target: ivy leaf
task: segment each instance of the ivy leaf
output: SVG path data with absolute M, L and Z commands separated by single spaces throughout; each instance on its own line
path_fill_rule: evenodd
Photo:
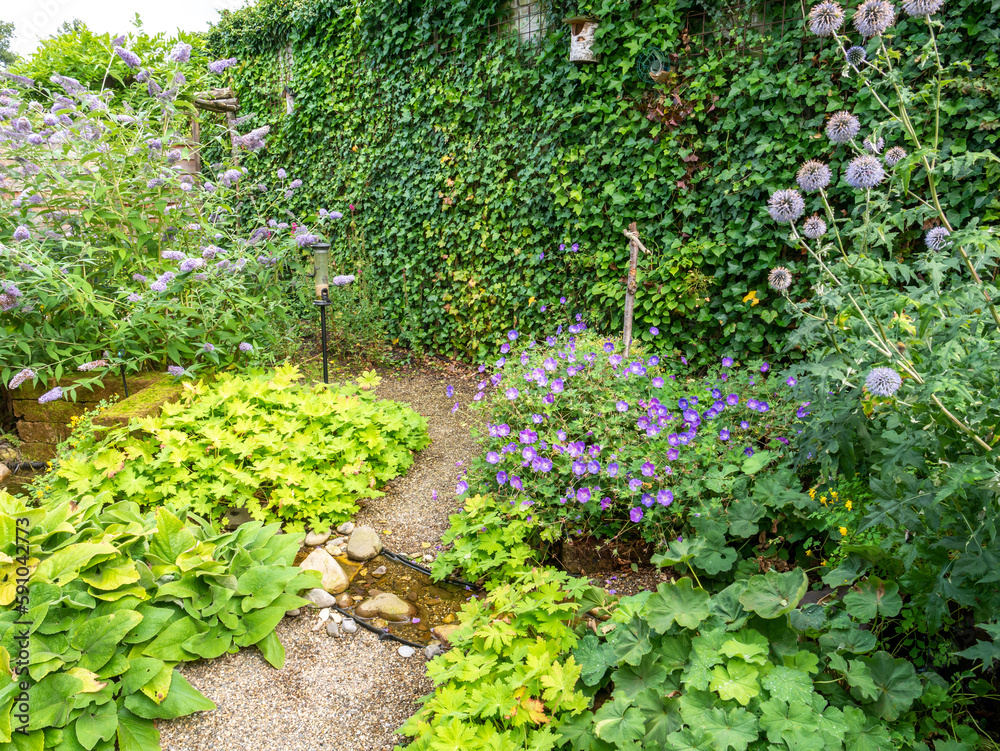
M 795 569 L 781 574 L 773 569 L 762 576 L 751 577 L 746 590 L 740 598 L 740 602 L 746 609 L 756 613 L 766 619 L 774 619 L 789 612 L 796 607 L 808 588 L 808 577 L 802 569 Z
M 645 722 L 641 711 L 634 707 L 630 706 L 630 702 L 621 697 L 617 697 L 612 701 L 606 702 L 597 712 L 594 719 L 594 731 L 599 738 L 620 746 L 630 742 L 639 740 L 645 735 Z
M 907 660 L 893 658 L 888 652 L 880 651 L 869 657 L 862 657 L 860 661 L 868 667 L 873 681 L 880 694 L 873 705 L 875 710 L 884 720 L 895 720 L 912 705 L 913 701 L 922 694 L 922 688 L 912 663 Z
M 595 686 L 600 683 L 609 667 L 613 666 L 616 662 L 612 646 L 606 642 L 602 641 L 593 633 L 588 633 L 578 644 L 572 654 L 581 668 L 581 679 L 586 686 Z
M 749 701 L 760 693 L 760 685 L 757 680 L 758 672 L 757 668 L 737 659 L 733 659 L 724 665 L 713 668 L 712 677 L 709 688 L 718 693 L 723 700 L 735 700 L 743 706 L 747 705 Z
M 729 749 L 736 751 L 746 751 L 747 746 L 758 738 L 758 723 L 756 718 L 745 709 L 737 707 L 732 709 L 727 713 L 723 708 L 716 708 L 707 712 L 702 722 L 702 726 L 714 739 L 713 748 L 722 751 Z
M 651 627 L 658 633 L 665 634 L 675 622 L 685 628 L 695 630 L 710 614 L 710 595 L 702 588 L 694 588 L 692 579 L 685 577 L 674 583 L 660 583 L 656 593 L 648 599 L 648 620 Z
M 765 676 L 762 681 L 763 686 L 770 693 L 771 697 L 786 702 L 799 702 L 808 704 L 811 700 L 814 693 L 813 683 L 808 674 L 790 667 L 778 666 Z
M 885 617 L 893 617 L 899 614 L 902 607 L 902 602 L 897 584 L 893 582 L 886 582 L 876 577 L 872 577 L 844 596 L 844 602 L 849 613 L 860 621 L 865 622 L 871 621 L 878 615 Z

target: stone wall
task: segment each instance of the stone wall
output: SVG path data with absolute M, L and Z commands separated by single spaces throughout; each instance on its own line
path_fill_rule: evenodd
M 131 398 L 125 399 L 121 379 L 109 376 L 105 378 L 102 385 L 93 386 L 93 392 L 81 387 L 75 390 L 76 402 L 64 398 L 40 405 L 37 398 L 55 386 L 56 382 L 33 385 L 27 382 L 9 394 L 16 423 L 16 432 L 21 442 L 21 461 L 49 461 L 55 456 L 57 445 L 68 437 L 71 431 L 71 419 L 97 407 L 100 402 L 116 396 L 122 401 L 110 408 L 118 419 L 102 421 L 106 424 L 126 422 L 133 416 L 144 416 L 153 412 L 164 402 L 176 399 L 180 392 L 180 386 L 174 384 L 172 378 L 161 373 L 144 373 L 128 376 L 128 384 Z M 65 390 L 73 382 L 74 378 L 64 377 L 60 383 Z

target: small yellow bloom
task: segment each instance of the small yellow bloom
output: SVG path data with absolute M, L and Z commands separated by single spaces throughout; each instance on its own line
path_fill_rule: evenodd
M 750 302 L 753 307 L 761 301 L 757 297 L 757 291 L 753 290 L 743 297 L 743 302 Z
M 853 501 L 849 500 L 844 503 L 846 510 L 852 510 L 852 502 Z
M 813 554 L 811 550 L 806 550 L 805 553 L 805 555 L 811 557 Z
M 533 297 L 529 297 L 528 304 L 530 305 L 534 303 L 536 299 L 536 298 L 532 296 Z
M 848 531 L 846 527 L 842 526 L 839 526 L 839 531 L 842 536 L 846 536 Z
M 826 566 L 827 564 L 825 560 L 823 561 L 821 561 L 821 566 Z

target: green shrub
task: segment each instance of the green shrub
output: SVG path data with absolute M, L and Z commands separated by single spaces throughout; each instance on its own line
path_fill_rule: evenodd
M 213 383 L 187 384 L 180 402 L 164 405 L 161 416 L 133 420 L 129 427 L 112 430 L 98 441 L 85 433 L 62 454 L 51 482 L 55 493 L 108 491 L 113 498 L 157 506 L 161 504 L 217 519 L 226 508 L 246 507 L 256 520 L 281 521 L 286 530 L 302 530 L 307 522 L 315 530 L 346 520 L 358 510 L 357 499 L 382 496 L 377 487 L 406 470 L 412 463 L 412 453 L 429 444 L 426 419 L 400 403 L 376 399 L 373 389 L 380 379 L 372 373 L 363 375 L 356 385 L 302 387 L 297 384 L 298 370 L 293 366 L 283 366 L 275 371 L 246 376 L 222 375 Z
M 36 509 L 0 490 L 0 734 L 0 749 L 90 749 L 101 751 L 159 751 L 156 723 L 215 707 L 174 668 L 185 661 L 214 658 L 254 644 L 273 667 L 284 665 L 284 650 L 273 629 L 288 611 L 306 604 L 296 593 L 318 585 L 318 575 L 291 565 L 299 546 L 295 535 L 280 535 L 279 525 L 245 524 L 233 533 L 220 535 L 203 519 L 176 517 L 164 508 L 144 514 L 134 502 L 114 502 L 108 492 L 55 492 Z M 20 660 L 27 651 L 30 663 Z

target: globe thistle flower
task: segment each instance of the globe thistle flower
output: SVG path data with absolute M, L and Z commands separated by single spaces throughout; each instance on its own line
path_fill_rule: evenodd
M 104 368 L 108 367 L 108 360 L 100 359 L 98 360 L 92 361 L 81 364 L 77 369 L 78 371 L 85 372 L 100 368 Z
M 787 268 L 778 266 L 770 271 L 768 278 L 768 284 L 774 290 L 780 293 L 784 293 L 790 288 L 793 279 L 791 274 Z
M 823 236 L 827 230 L 827 226 L 824 220 L 815 214 L 803 221 L 802 229 L 803 233 L 807 238 L 815 240 Z
M 903 3 L 903 8 L 907 15 L 914 17 L 925 17 L 935 13 L 944 5 L 944 0 L 908 0 Z
M 907 156 L 907 152 L 901 147 L 891 147 L 886 153 L 884 158 L 887 165 L 892 167 Z
M 134 70 L 139 70 L 141 66 L 141 59 L 135 53 L 120 46 L 116 46 L 114 49 L 115 54 L 125 62 L 127 66 Z
M 820 190 L 828 186 L 832 176 L 829 167 L 825 164 L 816 160 L 809 160 L 802 165 L 799 170 L 796 177 L 796 182 L 803 191 L 808 192 L 812 192 Z
M 826 134 L 830 141 L 837 143 L 848 143 L 857 135 L 861 128 L 860 121 L 850 113 L 846 111 L 840 111 L 831 116 L 826 128 Z
M 902 384 L 902 380 L 900 376 L 894 369 L 886 367 L 878 367 L 871 370 L 867 376 L 865 382 L 865 386 L 870 393 L 877 396 L 886 397 L 893 396 Z
M 881 163 L 876 157 L 867 154 L 855 158 L 849 163 L 845 175 L 845 181 L 851 186 L 857 189 L 869 189 L 878 185 L 885 178 L 885 173 Z
M 886 0 L 865 0 L 855 13 L 853 21 L 856 30 L 866 38 L 877 36 L 885 32 L 893 23 L 895 19 L 895 7 Z
M 814 6 L 809 13 L 809 29 L 816 35 L 821 37 L 834 35 L 844 22 L 844 12 L 838 2 L 827 1 Z
M 803 199 L 797 190 L 792 189 L 778 190 L 771 195 L 768 204 L 768 211 L 773 220 L 779 223 L 792 223 L 802 215 L 805 207 Z
M 928 231 L 925 237 L 925 241 L 928 248 L 932 250 L 941 250 L 951 244 L 948 239 L 950 232 L 947 228 L 938 226 Z
M 43 404 L 62 398 L 63 394 L 62 388 L 58 386 L 45 393 L 38 398 L 38 403 Z
M 37 373 L 31 368 L 25 368 L 13 376 L 8 385 L 8 390 L 14 390 L 28 380 L 36 377 Z
M 845 54 L 847 62 L 853 67 L 858 68 L 867 60 L 867 53 L 864 47 L 857 46 L 852 46 L 847 50 Z
M 885 144 L 884 138 L 879 137 L 875 140 L 870 136 L 863 141 L 863 146 L 868 153 L 878 155 L 883 151 Z
M 174 62 L 183 63 L 189 62 L 192 48 L 192 46 L 183 42 L 178 42 L 169 54 L 169 59 Z

